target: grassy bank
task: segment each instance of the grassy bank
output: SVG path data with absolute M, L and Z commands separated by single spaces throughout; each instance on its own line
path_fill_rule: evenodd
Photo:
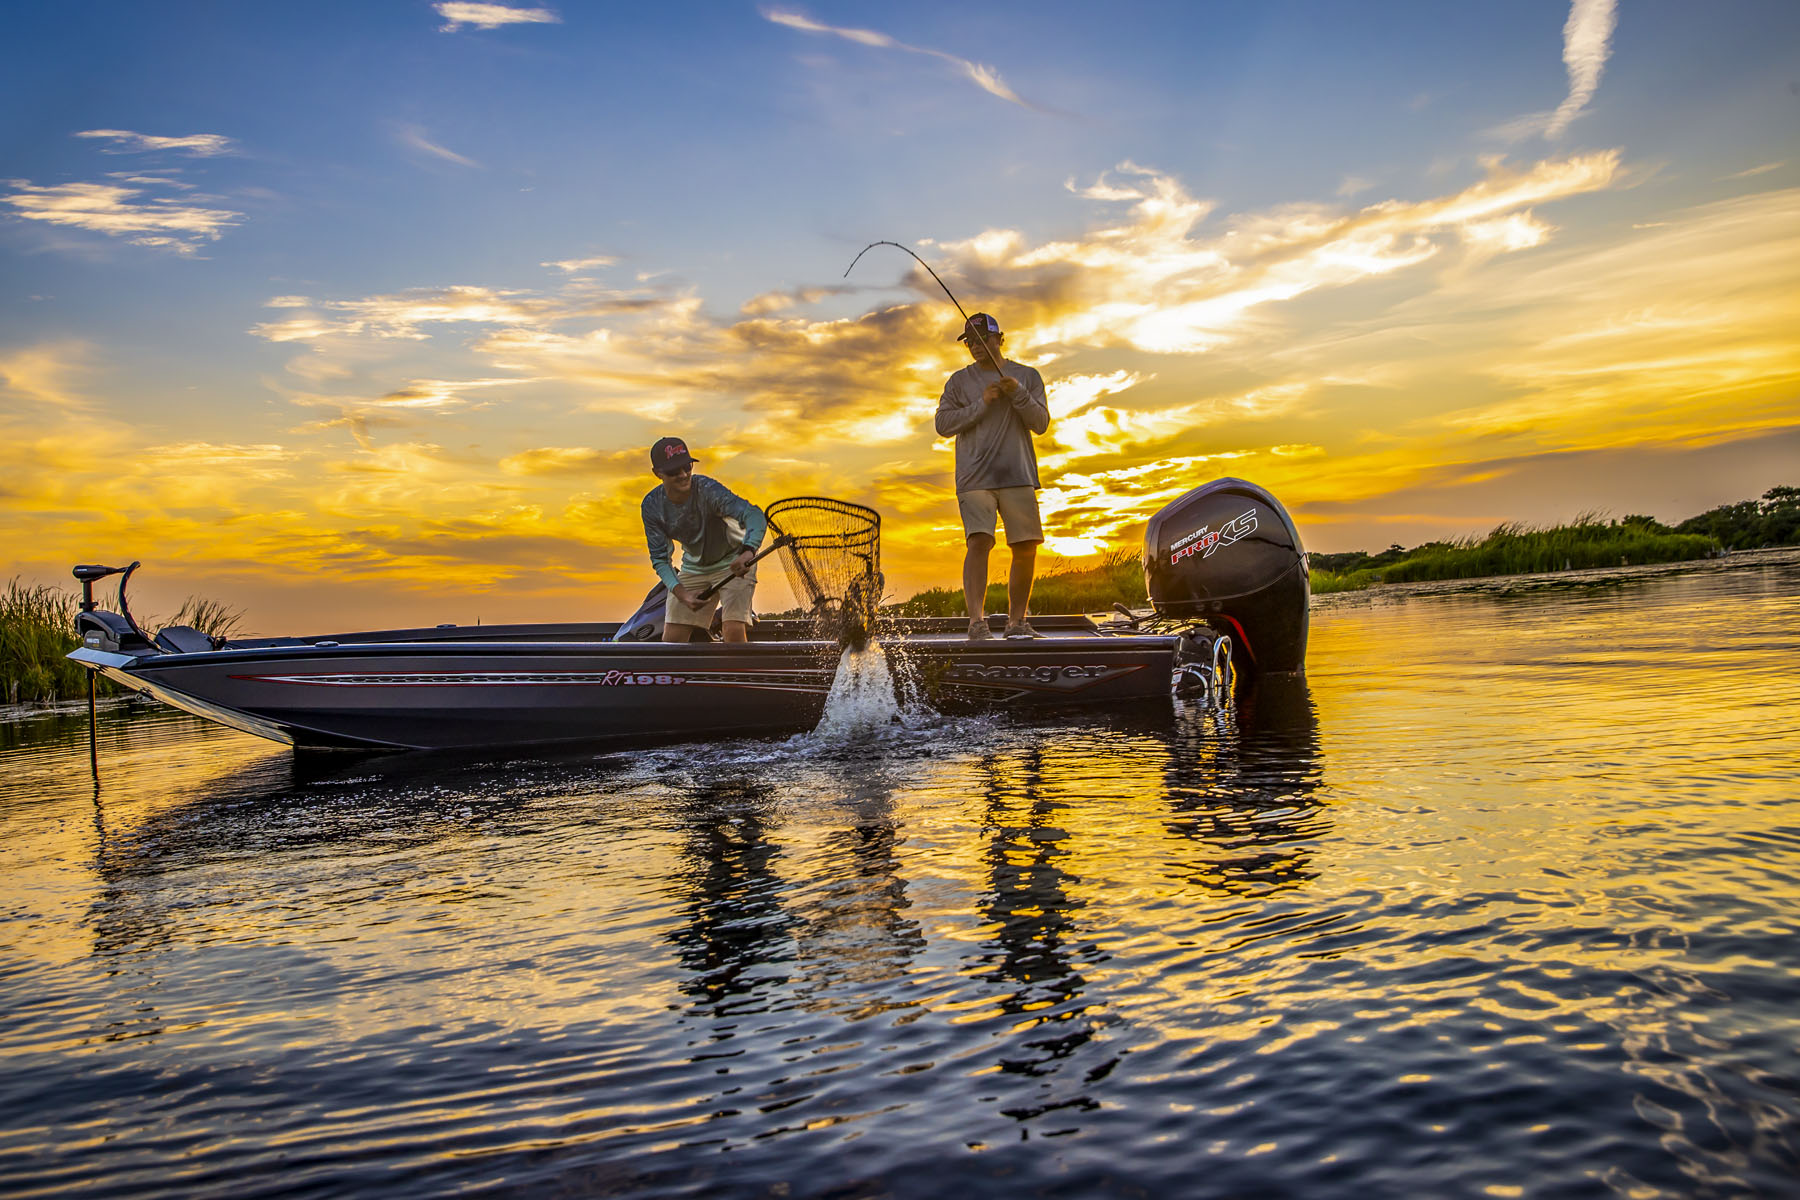
M 25 588 L 15 577 L 0 594 L 0 701 L 14 705 L 70 699 L 86 694 L 86 671 L 63 657 L 77 646 L 72 624 L 79 603 L 74 595 L 46 585 Z
M 88 672 L 65 657 L 78 646 L 74 631 L 74 619 L 79 607 L 79 594 L 46 585 L 25 587 L 14 577 L 0 594 L 0 704 L 41 704 L 85 697 Z M 216 636 L 229 636 L 241 618 L 241 612 L 207 599 L 189 597 L 171 619 L 149 621 L 145 627 L 153 630 L 168 625 L 187 625 Z M 100 694 L 112 694 L 120 689 L 103 678 L 98 681 Z
M 1641 521 L 1611 522 L 1584 516 L 1571 525 L 1537 529 L 1515 524 L 1501 525 L 1485 537 L 1433 543 L 1403 551 L 1397 545 L 1379 555 L 1314 555 L 1311 586 L 1314 593 L 1360 590 L 1377 584 L 1433 581 L 1693 560 L 1719 552 L 1717 540 L 1701 534 L 1677 533 Z

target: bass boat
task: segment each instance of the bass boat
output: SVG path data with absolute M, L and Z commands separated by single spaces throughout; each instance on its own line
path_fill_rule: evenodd
M 1197 488 L 1158 513 L 1147 527 L 1144 563 L 1149 612 L 1030 617 L 1040 636 L 1018 640 L 998 637 L 1003 617 L 989 618 L 994 637 L 971 641 L 964 618 L 901 618 L 879 612 L 878 516 L 842 501 L 802 498 L 770 504 L 766 514 L 795 593 L 813 601 L 810 617 L 757 620 L 746 643 L 660 641 L 664 593 L 660 584 L 624 622 L 432 627 L 294 637 L 219 638 L 179 625 L 149 635 L 131 616 L 124 590 L 135 567 L 76 566 L 85 595 L 75 624 L 81 645 L 68 657 L 128 688 L 224 725 L 303 748 L 426 749 L 501 747 L 573 742 L 632 743 L 806 731 L 818 724 L 844 651 L 876 638 L 901 698 L 945 711 L 1019 712 L 1167 700 L 1175 693 L 1226 701 L 1233 681 L 1302 672 L 1307 631 L 1307 561 L 1292 520 L 1272 495 L 1252 484 L 1228 478 Z M 96 581 L 119 574 L 119 612 L 101 610 L 92 597 Z

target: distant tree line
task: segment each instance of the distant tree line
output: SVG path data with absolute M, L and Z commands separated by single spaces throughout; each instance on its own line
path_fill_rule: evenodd
M 1702 534 L 1713 537 L 1728 549 L 1737 550 L 1800 544 L 1800 488 L 1779 485 L 1766 491 L 1760 500 L 1748 500 L 1715 508 L 1686 520 L 1674 528 L 1674 532 Z M 1627 516 L 1625 522 L 1642 521 L 1655 525 L 1653 517 Z
M 1711 539 L 1724 549 L 1737 550 L 1800 544 L 1800 487 L 1778 486 L 1766 491 L 1761 499 L 1720 506 L 1669 527 L 1648 515 L 1632 514 L 1618 520 L 1603 521 L 1592 515 L 1582 516 L 1568 529 L 1585 530 L 1589 536 L 1608 529 L 1623 534 L 1662 535 L 1697 535 Z M 1311 553 L 1308 558 L 1313 571 L 1341 575 L 1364 571 L 1381 571 L 1404 561 L 1438 557 L 1479 544 L 1473 542 L 1429 542 L 1409 550 L 1396 544 L 1377 554 L 1355 551 L 1332 554 Z M 1503 526 L 1487 540 L 1526 532 L 1515 526 Z M 1399 578 L 1388 576 L 1388 582 L 1400 582 Z

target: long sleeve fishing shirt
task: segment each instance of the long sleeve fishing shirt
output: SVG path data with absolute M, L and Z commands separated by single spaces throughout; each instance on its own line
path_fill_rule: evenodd
M 673 541 L 683 544 L 681 570 L 705 575 L 728 568 L 740 549 L 758 550 L 767 526 L 762 510 L 739 497 L 713 478 L 694 474 L 688 501 L 679 505 L 671 500 L 664 485 L 654 488 L 642 499 L 641 510 L 650 562 L 664 585 L 673 592 L 680 580 L 671 562 Z
M 986 387 L 997 380 L 993 368 L 985 363 L 967 365 L 947 379 L 934 422 L 938 435 L 955 437 L 955 485 L 957 492 L 1024 486 L 1041 487 L 1032 435 L 1046 433 L 1050 418 L 1043 380 L 1036 369 L 1002 358 L 1004 372 L 1021 385 L 1010 399 L 987 404 L 982 399 Z

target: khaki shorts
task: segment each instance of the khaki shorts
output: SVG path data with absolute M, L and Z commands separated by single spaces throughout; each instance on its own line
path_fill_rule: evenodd
M 1028 485 L 998 489 L 975 490 L 956 493 L 966 539 L 977 534 L 994 536 L 996 529 L 996 514 L 1004 525 L 1008 545 L 1043 541 L 1043 536 L 1036 490 Z
M 671 593 L 665 607 L 665 623 L 685 625 L 703 629 L 709 629 L 714 611 L 722 607 L 721 620 L 750 623 L 752 615 L 752 603 L 757 568 L 753 565 L 743 577 L 733 577 L 728 569 L 704 573 L 678 570 L 678 583 L 694 595 L 722 579 L 730 581 L 697 609 L 690 608 Z

